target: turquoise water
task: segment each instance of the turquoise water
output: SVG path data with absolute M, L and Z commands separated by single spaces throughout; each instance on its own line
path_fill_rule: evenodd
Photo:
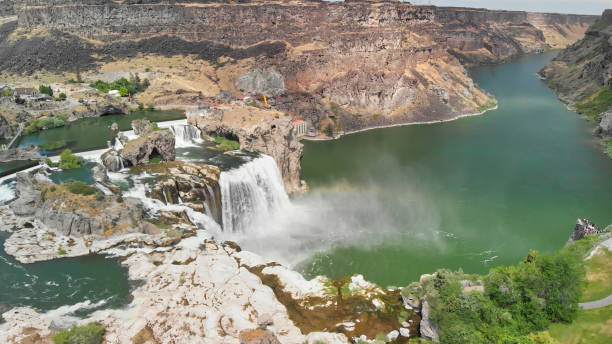
M 583 119 L 567 109 L 535 74 L 555 56 L 551 53 L 525 57 L 504 65 L 483 67 L 473 71 L 475 81 L 499 100 L 499 109 L 483 115 L 440 124 L 407 126 L 368 131 L 325 142 L 306 142 L 302 167 L 303 177 L 311 186 L 312 193 L 295 201 L 298 205 L 310 205 L 312 222 L 299 233 L 321 233 L 320 238 L 332 244 L 322 244 L 313 239 L 311 244 L 299 248 L 316 252 L 298 266 L 309 277 L 321 274 L 337 277 L 358 273 L 384 285 L 403 285 L 439 268 L 462 269 L 467 272 L 482 273 L 495 265 L 517 263 L 531 248 L 552 253 L 564 245 L 577 218 L 586 217 L 603 226 L 612 222 L 612 160 L 605 156 L 591 135 L 592 127 Z
M 4 240 L 8 237 L 8 233 L 0 232 L 0 298 L 0 309 L 8 309 L 18 306 L 30 306 L 42 311 L 52 310 L 64 305 L 72 305 L 88 301 L 92 304 L 100 303 L 98 307 L 85 307 L 74 314 L 79 316 L 99 308 L 118 308 L 129 303 L 130 287 L 126 268 L 121 266 L 118 259 L 108 259 L 98 255 L 78 258 L 67 258 L 31 264 L 20 264 L 4 252 L 3 247 Z

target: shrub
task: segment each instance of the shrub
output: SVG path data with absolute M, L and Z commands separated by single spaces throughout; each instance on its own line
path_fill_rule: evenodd
M 73 154 L 71 150 L 69 149 L 65 149 L 65 150 L 61 152 L 60 157 L 59 167 L 62 169 L 71 169 L 78 168 L 82 167 L 85 163 L 84 159 Z
M 155 108 L 153 104 L 149 104 L 147 107 L 147 111 L 155 111 Z
M 96 201 L 103 201 L 105 198 L 103 193 L 99 192 L 97 192 L 95 197 Z
M 65 93 L 61 92 L 63 93 L 59 93 L 57 98 L 56 99 L 56 100 L 60 100 L 61 101 L 66 100 L 67 97 Z
M 2 91 L 0 95 L 6 97 L 7 97 L 12 95 L 12 91 L 10 89 L 6 89 Z
M 138 76 L 130 75 L 129 80 L 123 77 L 114 81 L 110 83 L 105 82 L 101 80 L 98 80 L 94 83 L 90 84 L 90 87 L 94 88 L 102 92 L 107 93 L 111 90 L 119 90 L 121 97 L 130 96 L 138 92 L 142 92 L 151 85 L 148 79 L 141 81 Z
M 53 96 L 53 91 L 51 87 L 49 86 L 43 85 L 39 85 L 39 92 L 42 94 L 46 94 L 50 96 Z
M 116 201 L 119 203 L 123 203 L 124 201 L 123 197 L 120 195 L 118 197 L 117 195 Z
M 330 123 L 325 128 L 325 132 L 327 136 L 332 137 L 333 137 L 334 130 L 334 126 Z
M 590 120 L 596 122 L 599 114 L 607 110 L 612 104 L 612 86 L 608 87 L 605 87 L 598 91 L 592 96 L 582 101 L 575 106 L 577 112 L 586 116 Z
M 128 88 L 124 86 L 121 86 L 119 89 L 119 93 L 121 97 L 128 97 L 126 96 L 130 95 Z
M 154 164 L 160 163 L 162 160 L 163 159 L 159 157 L 155 157 L 151 159 L 150 158 L 149 163 Z
M 98 191 L 97 189 L 83 182 L 79 181 L 71 181 L 68 186 L 68 189 L 71 193 L 75 194 L 86 195 L 92 195 L 97 193 Z
M 68 253 L 63 249 L 64 248 L 59 247 L 57 251 L 58 256 L 59 255 L 64 255 Z
M 58 167 L 59 163 L 55 163 L 50 160 L 49 158 L 45 158 L 45 163 L 50 167 Z
M 140 111 L 144 111 L 144 104 L 142 103 L 138 103 L 138 110 Z
M 69 330 L 59 332 L 52 337 L 53 344 L 101 344 L 103 341 L 103 337 L 105 330 L 102 325 L 95 323 L 91 323 L 86 325 L 80 326 L 73 325 Z

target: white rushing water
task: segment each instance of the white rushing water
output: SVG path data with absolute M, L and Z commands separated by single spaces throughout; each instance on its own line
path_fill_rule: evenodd
M 169 126 L 169 128 L 173 133 L 175 137 L 175 147 L 177 148 L 195 146 L 199 143 L 202 143 L 201 134 L 200 130 L 196 127 L 192 125 L 186 124 L 177 124 Z
M 283 209 L 290 207 L 290 201 L 284 189 L 281 175 L 273 158 L 269 156 L 263 155 L 232 170 L 222 172 L 219 181 L 221 192 L 223 231 L 233 233 L 244 233 L 249 231 L 276 214 Z
M 3 181 L 0 185 L 0 205 L 2 205 L 6 204 L 16 198 L 15 191 L 15 184 L 16 184 L 14 179 L 10 179 L 10 180 Z

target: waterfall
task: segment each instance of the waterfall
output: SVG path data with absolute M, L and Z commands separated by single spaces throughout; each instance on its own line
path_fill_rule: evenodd
M 113 146 L 110 148 L 112 148 L 116 151 L 119 151 L 123 149 L 124 147 L 124 146 L 120 140 L 119 137 L 115 137 L 114 140 Z
M 182 125 L 178 124 L 176 125 L 171 125 L 170 130 L 174 133 L 175 139 L 175 147 L 186 147 L 193 146 L 198 143 L 202 142 L 200 130 L 196 127 L 192 125 L 186 124 Z
M 269 218 L 290 204 L 289 199 L 284 189 L 282 178 L 275 161 L 271 156 L 263 155 L 232 170 L 222 172 L 219 181 L 221 194 L 223 231 L 228 232 L 249 232 L 249 226 L 253 226 Z
M 16 183 L 14 179 L 15 178 L 8 180 L 7 180 L 1 183 L 0 186 L 0 205 L 3 205 L 8 203 L 16 198 L 15 191 L 15 187 Z

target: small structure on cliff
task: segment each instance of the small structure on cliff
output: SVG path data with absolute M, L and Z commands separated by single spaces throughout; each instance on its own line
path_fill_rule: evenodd
M 307 133 L 307 125 L 305 121 L 303 120 L 295 120 L 291 123 L 294 129 L 294 134 L 296 137 L 300 137 L 306 135 Z

